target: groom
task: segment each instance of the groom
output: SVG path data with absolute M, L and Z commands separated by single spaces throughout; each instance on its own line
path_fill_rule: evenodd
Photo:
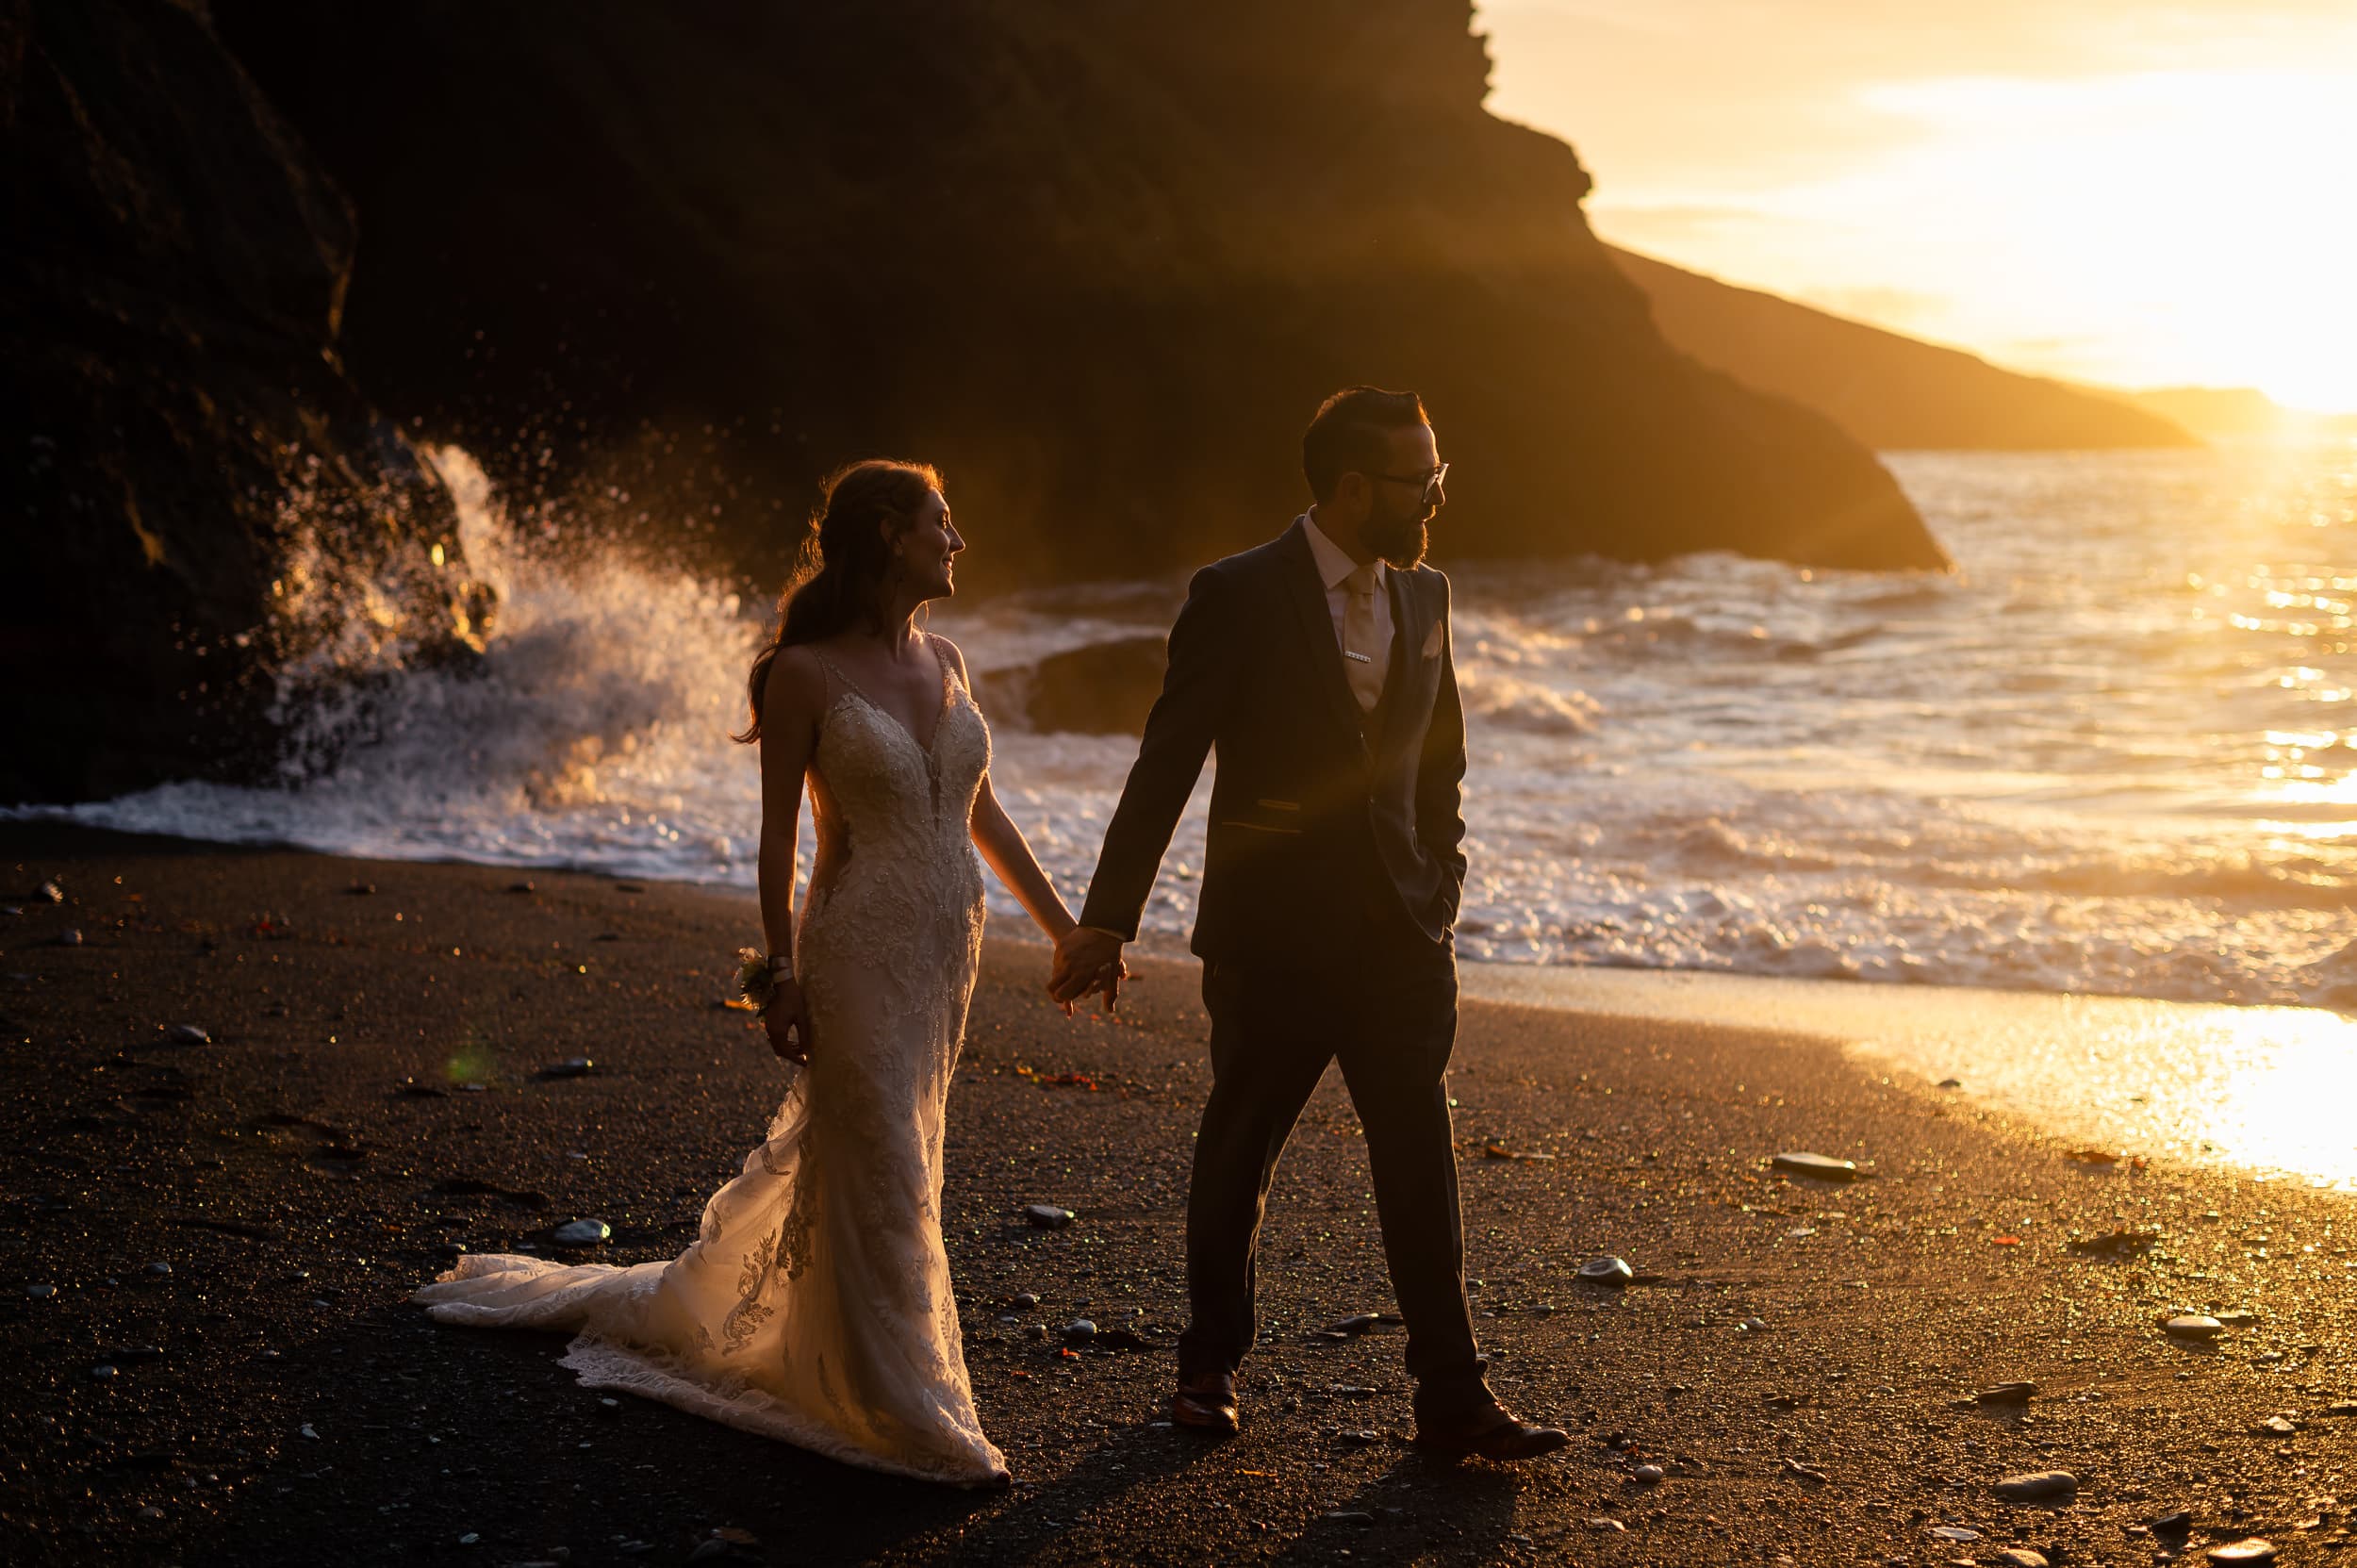
M 1523 1460 L 1564 1445 L 1565 1432 L 1521 1423 L 1485 1387 L 1463 1284 L 1459 1206 L 1445 1081 L 1458 1012 L 1453 931 L 1466 867 L 1460 784 L 1466 766 L 1464 721 L 1449 651 L 1447 578 L 1423 564 L 1429 522 L 1446 499 L 1434 433 L 1416 394 L 1353 387 L 1326 401 L 1303 437 L 1304 469 L 1315 503 L 1278 538 L 1201 569 L 1169 637 L 1167 676 L 1107 835 L 1080 925 L 1059 947 L 1050 990 L 1063 1001 L 1116 978 L 1177 821 L 1213 747 L 1219 753 L 1193 949 L 1201 957 L 1214 1083 L 1198 1131 L 1187 1218 L 1191 1324 L 1181 1340 L 1174 1420 L 1215 1432 L 1238 1428 L 1237 1368 L 1255 1339 L 1255 1250 L 1267 1188 L 1291 1130 L 1330 1060 L 1337 1059 L 1363 1126 L 1391 1275 L 1408 1328 L 1419 1444 L 1444 1454 Z

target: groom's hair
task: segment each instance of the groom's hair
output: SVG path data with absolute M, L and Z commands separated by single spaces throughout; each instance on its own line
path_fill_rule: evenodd
M 1388 432 L 1430 423 L 1418 394 L 1360 386 L 1339 390 L 1323 403 L 1303 437 L 1303 469 L 1313 497 L 1319 503 L 1330 502 L 1342 475 L 1353 471 L 1371 476 L 1381 470 L 1389 455 Z

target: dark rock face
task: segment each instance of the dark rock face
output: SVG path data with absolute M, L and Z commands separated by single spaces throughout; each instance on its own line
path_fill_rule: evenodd
M 1672 344 L 1750 386 L 1788 397 L 1830 417 L 1854 437 L 1879 451 L 1908 448 L 2053 450 L 2200 445 L 2198 439 L 2171 420 L 2112 396 L 2003 370 L 1970 354 L 1920 341 L 1623 251 L 1611 250 L 1616 264 L 1647 294 L 1655 322 Z
M 312 658 L 323 674 L 348 627 L 331 603 L 350 582 L 366 581 L 386 618 L 371 630 L 419 655 L 463 645 L 461 616 L 486 613 L 457 566 L 449 498 L 396 431 L 358 396 L 331 355 L 355 229 L 347 205 L 215 39 L 196 5 L 101 0 L 0 0 L 0 110 L 9 146 L 9 240 L 0 262 L 0 468 L 10 552 L 0 584 L 0 801 L 101 797 L 172 777 L 266 771 L 272 759 L 274 671 Z
M 1140 635 L 1087 646 L 1047 656 L 1026 666 L 985 673 L 978 676 L 984 711 L 1038 733 L 1143 734 L 1147 714 L 1159 695 L 1167 662 L 1166 642 L 1162 636 Z
M 1945 557 L 1873 457 L 1820 415 L 1708 371 L 1669 347 L 1578 210 L 1589 178 L 1565 144 L 1484 112 L 1488 60 L 1464 0 L 720 0 L 683 9 L 631 1 L 424 0 L 353 5 L 219 0 L 223 34 L 354 197 L 367 238 L 352 289 L 347 353 L 374 397 L 471 448 L 517 500 L 606 497 L 673 548 L 774 580 L 788 559 L 816 479 L 838 460 L 886 452 L 945 466 L 976 586 L 1162 573 L 1272 536 L 1302 506 L 1297 436 L 1321 396 L 1356 381 L 1421 390 L 1455 468 L 1438 557 L 1587 553 L 1647 558 L 1714 547 L 1866 569 L 1941 567 Z

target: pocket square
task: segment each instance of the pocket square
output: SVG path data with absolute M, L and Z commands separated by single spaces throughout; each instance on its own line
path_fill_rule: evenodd
M 1438 658 L 1442 651 L 1445 634 L 1444 623 L 1436 621 L 1429 630 L 1422 649 L 1421 657 L 1425 659 Z

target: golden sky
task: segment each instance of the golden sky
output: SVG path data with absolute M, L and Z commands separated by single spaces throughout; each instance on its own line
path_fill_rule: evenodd
M 1976 352 L 2014 368 L 2117 386 L 2257 386 L 2291 407 L 2357 411 L 2357 0 L 1483 0 L 1476 19 L 1495 59 L 1492 110 L 1569 139 L 1597 181 L 1587 210 L 1606 239 L 1706 272 Z

